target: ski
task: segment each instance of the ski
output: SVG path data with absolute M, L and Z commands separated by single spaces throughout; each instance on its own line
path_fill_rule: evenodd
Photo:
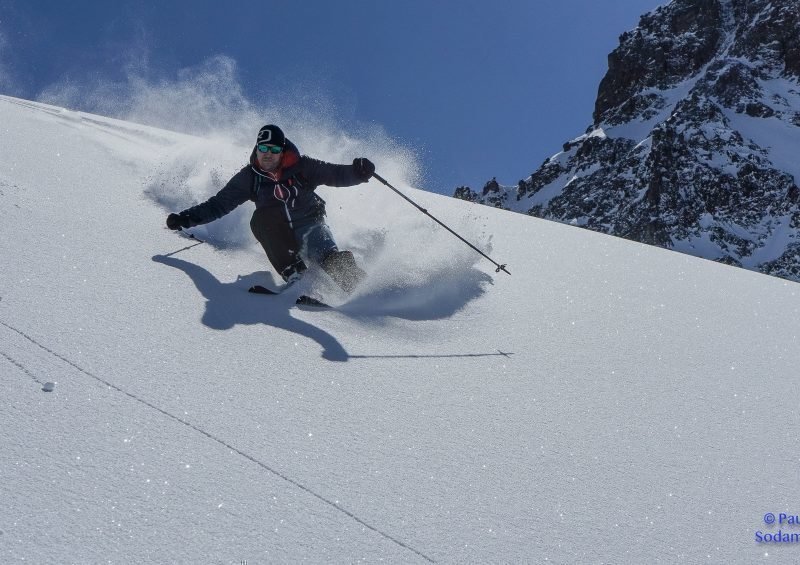
M 306 295 L 301 295 L 296 299 L 295 304 L 299 306 L 324 309 L 332 309 L 333 307 L 322 301 Z M 247 290 L 251 293 L 272 296 L 276 296 L 281 294 L 285 291 L 287 287 L 276 289 L 272 289 L 259 285 L 254 285 Z
M 298 297 L 295 303 L 299 306 L 307 306 L 317 308 L 331 309 L 331 306 L 319 300 L 306 295 L 302 295 Z
M 310 307 L 313 309 L 332 309 L 333 307 L 319 300 L 307 295 L 302 295 L 296 299 L 295 304 L 302 307 Z M 256 285 L 248 289 L 248 292 L 255 294 L 267 295 L 274 296 L 282 294 L 284 289 L 274 290 L 260 285 Z
M 274 290 L 268 288 L 261 285 L 254 285 L 248 289 L 248 292 L 256 294 L 271 295 L 280 295 L 283 289 Z

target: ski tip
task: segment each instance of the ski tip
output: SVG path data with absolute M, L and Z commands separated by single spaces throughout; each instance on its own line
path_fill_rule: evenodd
M 298 297 L 295 303 L 299 306 L 309 306 L 319 308 L 332 308 L 331 306 L 321 301 L 306 295 L 302 295 Z
M 279 294 L 279 292 L 272 290 L 260 285 L 256 285 L 249 288 L 248 292 L 256 294 L 275 295 Z

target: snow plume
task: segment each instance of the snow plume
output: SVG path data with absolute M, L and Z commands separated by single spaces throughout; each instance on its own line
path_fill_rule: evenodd
M 211 132 L 233 131 L 257 117 L 257 111 L 245 97 L 237 80 L 235 60 L 223 56 L 213 57 L 196 66 L 179 70 L 175 79 L 151 79 L 146 46 L 142 46 L 135 50 L 142 57 L 130 57 L 125 66 L 125 78 L 120 81 L 102 79 L 86 84 L 67 78 L 46 88 L 37 99 L 42 102 L 90 112 L 203 137 Z
M 491 279 L 478 264 L 484 260 L 477 253 L 385 187 L 375 182 L 338 199 L 342 206 L 329 207 L 329 221 L 341 246 L 353 251 L 359 263 L 364 266 L 368 276 L 342 307 L 342 311 L 358 317 L 392 316 L 414 320 L 447 318 L 483 293 Z M 449 226 L 486 253 L 491 253 L 491 243 L 473 216 L 465 215 L 449 222 Z M 439 217 L 447 213 L 448 199 L 400 186 L 402 192 Z M 327 295 L 334 289 L 328 288 L 322 291 Z
M 392 174 L 399 183 L 413 183 L 421 179 L 416 156 L 411 149 L 402 146 L 377 125 L 345 124 L 338 119 L 335 107 L 315 85 L 294 85 L 294 95 L 275 98 L 264 104 L 249 99 L 238 78 L 236 61 L 226 56 L 215 56 L 196 66 L 179 70 L 175 79 L 150 80 L 147 63 L 126 66 L 127 79 L 121 82 L 101 80 L 89 85 L 77 83 L 67 79 L 44 90 L 38 98 L 41 102 L 82 110 L 206 138 L 217 138 L 248 149 L 252 147 L 259 129 L 266 123 L 277 123 L 303 153 L 334 162 L 347 162 L 358 156 L 369 156 L 387 175 Z
M 413 320 L 446 319 L 482 294 L 493 278 L 474 266 L 481 259 L 475 252 L 423 217 L 413 220 L 407 217 L 387 229 L 372 232 L 369 237 L 354 240 L 353 251 L 362 257 L 368 276 L 356 292 L 341 309 L 348 314 L 371 317 L 393 316 Z M 458 227 L 476 239 L 476 235 L 463 223 Z
M 343 123 L 332 103 L 316 85 L 295 84 L 289 96 L 273 97 L 263 105 L 248 98 L 237 74 L 236 61 L 227 56 L 215 56 L 196 66 L 180 70 L 174 79 L 150 80 L 145 47 L 138 65 L 133 60 L 125 67 L 126 79 L 122 81 L 101 80 L 87 85 L 65 80 L 46 89 L 39 97 L 39 101 L 70 108 L 83 110 L 191 135 L 178 143 L 176 150 L 165 153 L 160 166 L 145 182 L 145 194 L 170 212 L 204 201 L 217 192 L 238 169 L 246 163 L 260 127 L 267 123 L 277 123 L 303 153 L 329 162 L 348 163 L 358 156 L 366 156 L 372 160 L 381 174 L 402 186 L 412 185 L 422 179 L 416 154 L 395 140 L 379 125 Z M 250 208 L 242 205 L 234 214 L 201 230 L 211 243 L 220 247 L 237 247 L 249 244 L 253 241 L 247 224 Z
M 235 60 L 219 55 L 195 67 L 181 70 L 173 80 L 148 80 L 147 64 L 126 66 L 126 82 L 102 81 L 88 87 L 68 82 L 48 88 L 40 98 L 48 103 L 69 107 L 81 106 L 94 112 L 187 134 L 176 136 L 176 144 L 159 155 L 159 164 L 143 182 L 145 195 L 169 213 L 200 203 L 216 193 L 248 161 L 258 130 L 266 123 L 277 123 L 304 154 L 335 163 L 350 163 L 355 157 L 365 156 L 375 162 L 378 172 L 400 190 L 407 191 L 422 179 L 415 151 L 394 140 L 379 124 L 344 124 L 331 101 L 314 85 L 294 85 L 291 96 L 273 96 L 262 106 L 248 98 L 238 78 Z M 349 305 L 355 313 L 364 301 L 379 302 L 388 314 L 397 310 L 407 316 L 446 316 L 482 292 L 486 275 L 474 268 L 480 257 L 375 180 L 353 188 L 320 188 L 318 192 L 328 203 L 328 219 L 341 249 L 352 249 L 370 273 L 369 281 Z M 246 204 L 224 218 L 192 230 L 199 237 L 220 249 L 251 249 L 262 254 L 248 227 L 253 205 Z M 461 226 L 454 226 L 482 248 L 489 247 L 466 218 Z M 436 199 L 431 210 L 442 209 L 448 200 Z M 433 292 L 433 288 L 448 289 L 445 297 Z M 404 210 L 403 215 L 386 214 L 393 209 Z

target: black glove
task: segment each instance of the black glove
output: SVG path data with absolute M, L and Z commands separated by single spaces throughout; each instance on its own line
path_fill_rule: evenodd
M 371 161 L 366 158 L 356 158 L 353 162 L 353 167 L 355 175 L 362 181 L 368 181 L 372 176 L 375 171 L 375 165 Z
M 167 218 L 166 223 L 168 228 L 172 230 L 180 230 L 184 228 L 189 228 L 195 225 L 190 218 L 187 212 L 185 210 L 179 214 L 171 213 Z

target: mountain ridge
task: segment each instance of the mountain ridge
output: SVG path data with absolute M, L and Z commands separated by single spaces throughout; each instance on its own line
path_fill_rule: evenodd
M 609 56 L 609 69 L 599 86 L 592 124 L 584 134 L 565 143 L 561 152 L 549 158 L 530 176 L 511 188 L 490 180 L 479 194 L 466 186 L 456 189 L 455 197 L 603 232 L 800 282 L 800 213 L 798 209 L 800 168 L 793 156 L 800 148 L 800 6 L 788 0 L 747 2 L 740 0 L 676 0 L 641 17 L 638 28 L 620 35 L 620 45 Z

